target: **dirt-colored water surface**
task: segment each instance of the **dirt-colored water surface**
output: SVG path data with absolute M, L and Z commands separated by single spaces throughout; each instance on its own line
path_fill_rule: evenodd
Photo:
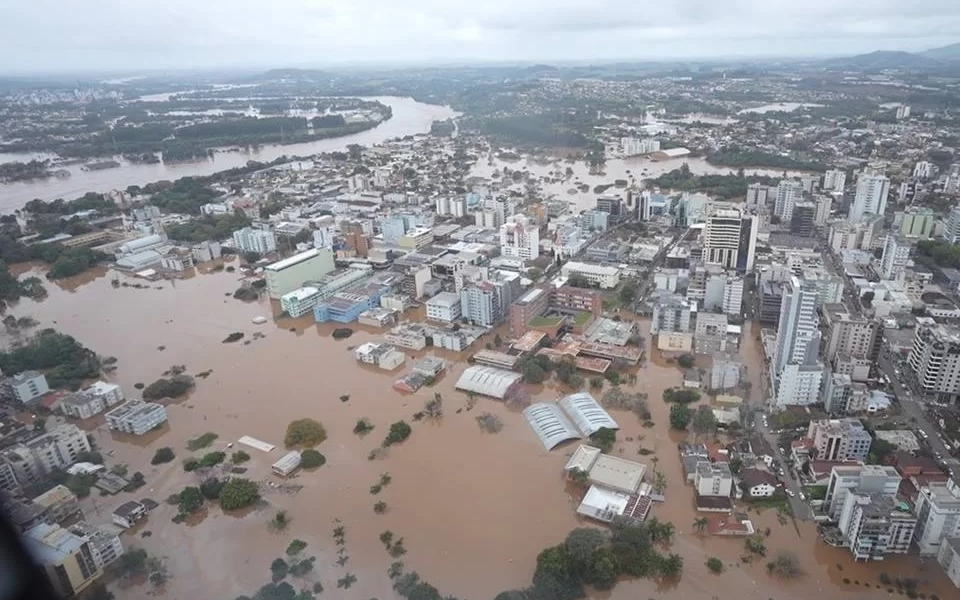
M 360 328 L 346 341 L 331 338 L 332 326 L 315 326 L 309 317 L 254 325 L 250 319 L 276 310 L 268 301 L 247 304 L 228 297 L 238 287 L 238 273 L 203 273 L 184 280 L 148 283 L 148 289 L 112 286 L 113 274 L 97 270 L 73 280 L 49 285 L 50 295 L 40 303 L 25 300 L 8 311 L 69 333 L 100 354 L 120 358 L 113 378 L 130 398 L 138 396 L 133 384 L 152 382 L 173 364 L 184 364 L 190 374 L 213 370 L 186 399 L 169 405 L 169 426 L 142 438 L 116 437 L 97 419 L 85 424 L 104 451 L 146 475 L 148 485 L 136 493 L 86 499 L 84 507 L 92 523 L 107 523 L 114 507 L 130 498 L 150 497 L 162 503 L 146 522 L 122 537 L 126 546 L 138 546 L 166 559 L 171 578 L 162 594 L 170 599 L 231 598 L 254 591 L 270 579 L 269 565 L 295 537 L 310 544 L 303 554 L 317 556 L 316 569 L 305 578 L 290 580 L 300 589 L 322 581 L 325 596 L 362 600 L 394 597 L 386 572 L 392 560 L 378 538 L 387 529 L 405 540 L 404 564 L 446 593 L 473 600 L 492 599 L 499 591 L 529 585 L 538 551 L 561 541 L 571 528 L 588 524 L 575 518 L 576 498 L 569 495 L 561 469 L 575 445 L 546 453 L 520 413 L 481 397 L 472 411 L 466 410 L 467 397 L 452 387 L 466 366 L 464 355 L 444 354 L 452 366 L 436 385 L 409 397 L 393 392 L 390 384 L 403 370 L 388 373 L 357 364 L 349 348 L 378 337 L 377 331 Z M 667 503 L 655 505 L 651 515 L 675 523 L 678 533 L 672 549 L 684 557 L 683 579 L 668 585 L 646 580 L 621 582 L 613 592 L 594 596 L 622 600 L 653 598 L 722 599 L 879 598 L 888 592 L 875 586 L 882 571 L 929 581 L 920 591 L 949 599 L 954 590 L 936 565 L 905 557 L 875 565 L 854 564 L 845 551 L 821 544 L 811 523 L 779 525 L 773 510 L 751 515 L 760 530 L 770 526 L 769 554 L 785 549 L 798 553 L 807 574 L 797 581 L 783 582 L 769 577 L 762 560 L 740 565 L 743 540 L 710 538 L 693 533 L 693 491 L 683 481 L 675 444 L 682 438 L 668 429 L 668 408 L 660 399 L 663 389 L 680 384 L 680 369 L 653 359 L 638 371 L 637 389 L 648 392 L 655 427 L 645 429 L 632 413 L 613 411 L 622 427 L 615 453 L 650 464 L 636 452 L 640 446 L 655 451 L 658 469 L 668 474 Z M 210 430 L 220 436 L 212 448 L 216 450 L 246 434 L 279 446 L 269 455 L 250 448 L 249 478 L 280 483 L 270 472 L 270 465 L 279 458 L 286 424 L 299 417 L 311 417 L 324 423 L 329 437 L 319 448 L 327 458 L 327 465 L 284 482 L 304 487 L 298 492 L 266 491 L 263 505 L 242 514 L 227 514 L 211 504 L 204 516 L 179 525 L 170 521 L 177 511 L 163 500 L 201 477 L 183 472 L 179 460 L 190 455 L 186 441 Z M 370 461 L 367 454 L 381 443 L 390 424 L 401 418 L 413 424 L 413 435 L 381 459 Z M 411 418 L 435 392 L 443 395 L 445 413 L 441 420 L 413 422 Z M 332 532 L 336 518 L 346 527 L 347 564 L 339 567 Z M 499 434 L 483 433 L 474 420 L 483 410 L 499 415 L 505 426 Z M 148 584 L 116 587 L 118 598 L 137 598 L 155 594 Z M 150 458 L 160 446 L 173 447 L 178 459 L 172 463 L 151 467 Z M 743 354 L 752 367 L 759 358 L 750 326 L 745 327 Z M 286 510 L 292 521 L 284 533 L 272 532 L 267 523 L 278 510 Z M 711 556 L 721 557 L 729 566 L 722 575 L 711 574 L 703 563 Z M 376 428 L 363 439 L 352 432 L 355 422 L 366 416 Z M 534 399 L 554 399 L 563 392 L 548 385 L 533 391 Z M 369 492 L 384 472 L 393 480 L 378 496 Z M 336 581 L 351 572 L 358 580 L 349 590 L 336 589 Z M 221 341 L 231 332 L 245 332 L 244 341 L 224 345 Z M 374 514 L 373 504 L 381 499 L 389 505 L 385 515 Z M 759 368 L 749 369 L 754 388 L 759 390 Z

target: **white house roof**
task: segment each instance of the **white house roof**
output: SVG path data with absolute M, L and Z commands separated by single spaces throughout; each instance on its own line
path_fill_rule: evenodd
M 590 436 L 602 428 L 618 430 L 619 426 L 615 421 L 591 394 L 584 392 L 579 392 L 562 398 L 558 403 L 572 420 L 583 436 Z
M 473 392 L 480 395 L 503 399 L 511 387 L 522 378 L 520 374 L 505 370 L 486 366 L 471 366 L 466 369 L 459 379 L 455 387 L 458 389 Z
M 537 403 L 530 406 L 523 411 L 524 416 L 547 450 L 551 450 L 561 443 L 573 439 L 577 439 L 581 437 L 578 431 L 566 416 L 557 404 Z

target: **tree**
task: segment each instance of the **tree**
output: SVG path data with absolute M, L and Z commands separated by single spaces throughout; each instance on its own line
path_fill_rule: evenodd
M 575 567 L 583 567 L 589 564 L 594 554 L 600 549 L 609 545 L 610 537 L 605 531 L 591 527 L 575 528 L 568 534 L 564 543 L 566 551 Z
M 721 559 L 715 557 L 711 557 L 706 561 L 706 565 L 709 570 L 715 573 L 721 573 L 724 569 L 724 565 Z
M 250 456 L 246 451 L 240 450 L 233 453 L 231 457 L 231 462 L 235 464 L 241 464 L 246 462 L 250 460 Z
M 303 418 L 292 421 L 288 426 L 284 440 L 287 447 L 312 447 L 324 442 L 327 436 L 324 426 L 315 420 L 308 418 Z
M 170 462 L 175 459 L 175 454 L 172 448 L 168 447 L 162 447 L 157 449 L 151 461 L 152 466 Z
M 190 486 L 183 489 L 178 496 L 178 510 L 180 514 L 185 515 L 191 514 L 197 511 L 202 507 L 204 499 L 200 489 L 194 486 Z
M 707 527 L 709 522 L 707 517 L 700 517 L 694 520 L 693 527 L 697 533 L 703 533 Z
M 41 433 L 46 431 L 46 417 L 38 417 L 34 420 L 33 427 L 33 431 L 36 432 Z
M 654 480 L 652 484 L 653 489 L 659 494 L 663 493 L 667 486 L 667 479 L 665 474 L 661 471 L 657 471 L 654 476 Z
M 427 401 L 424 405 L 424 413 L 429 417 L 433 419 L 440 419 L 443 415 L 443 401 L 442 394 L 436 392 L 433 399 Z
M 305 469 L 310 469 L 322 466 L 326 463 L 326 459 L 324 455 L 317 451 L 311 448 L 301 451 L 301 461 L 300 466 Z
M 886 458 L 897 450 L 897 446 L 889 442 L 878 437 L 874 436 L 869 449 L 868 460 L 868 464 L 878 464 L 883 463 Z
M 600 448 L 602 452 L 609 453 L 616 442 L 616 430 L 603 427 L 590 436 L 590 441 L 596 446 Z
M 631 278 L 623 283 L 618 293 L 618 297 L 622 305 L 628 305 L 632 303 L 638 290 L 638 285 L 636 281 Z
M 609 549 L 605 548 L 599 550 L 593 554 L 589 567 L 583 576 L 584 581 L 592 585 L 599 590 L 608 590 L 614 588 L 620 573 L 620 567 L 619 562 L 615 554 Z
M 789 579 L 793 579 L 802 576 L 804 572 L 796 555 L 790 552 L 782 551 L 777 554 L 774 560 L 767 564 L 767 568 L 769 572 L 782 578 Z
M 761 556 L 765 555 L 766 551 L 766 547 L 762 535 L 756 534 L 751 536 L 745 540 L 745 545 L 748 551 Z
M 684 404 L 675 404 L 671 406 L 669 418 L 671 428 L 679 430 L 686 429 L 692 417 L 690 409 Z
M 579 273 L 571 273 L 567 281 L 567 285 L 578 288 L 588 288 L 592 287 L 590 281 L 583 275 Z
M 236 510 L 250 505 L 257 501 L 260 497 L 258 489 L 256 484 L 248 479 L 240 478 L 229 479 L 222 489 L 220 494 L 219 501 L 222 509 L 227 510 Z
M 672 578 L 678 577 L 682 572 L 683 564 L 683 560 L 681 556 L 677 554 L 670 554 L 669 556 L 661 558 L 659 566 L 660 574 L 665 577 Z
M 690 354 L 684 354 L 677 358 L 678 365 L 682 367 L 687 369 L 692 368 L 695 364 L 695 358 Z
M 581 582 L 574 572 L 572 562 L 565 546 L 561 545 L 545 549 L 537 556 L 537 566 L 533 578 L 533 586 L 535 591 L 540 597 L 549 598 L 553 600 L 576 600 L 584 597 L 585 593 Z
M 253 251 L 246 251 L 241 254 L 242 261 L 248 264 L 253 264 L 259 261 L 262 257 L 260 253 Z
M 545 371 L 534 361 L 529 360 L 524 363 L 523 370 L 523 379 L 525 383 L 536 385 L 543 383 L 547 375 Z
M 871 291 L 867 291 L 862 295 L 860 299 L 861 303 L 864 308 L 871 308 L 873 301 L 875 297 L 875 292 Z
M 408 438 L 412 431 L 411 427 L 405 422 L 401 420 L 391 424 L 388 434 L 382 445 L 385 447 L 401 442 Z
M 289 565 L 283 558 L 276 558 L 271 564 L 270 568 L 273 581 L 278 582 L 286 577 L 289 571 Z
M 592 389 L 602 389 L 605 381 L 604 377 L 597 376 L 593 377 L 589 380 L 589 384 Z
M 204 498 L 211 500 L 217 500 L 219 497 L 225 484 L 216 477 L 212 477 L 203 481 L 200 486 L 200 491 Z
M 195 384 L 193 378 L 188 375 L 182 374 L 167 378 L 161 378 L 155 381 L 142 390 L 143 399 L 148 400 L 156 400 L 164 398 L 178 398 L 184 395 L 192 389 Z
M 387 509 L 387 503 L 383 501 L 379 501 L 374 504 L 373 510 L 377 514 L 384 514 Z
M 276 513 L 274 517 L 270 522 L 270 528 L 273 530 L 278 532 L 283 531 L 289 526 L 290 520 L 286 511 L 281 510 Z
M 691 424 L 693 431 L 698 434 L 706 434 L 715 431 L 717 426 L 717 421 L 712 409 L 708 406 L 699 406 L 693 416 Z M 678 407 L 683 405 L 674 405 Z
M 288 546 L 285 553 L 289 556 L 293 556 L 299 553 L 307 547 L 307 543 L 299 539 L 294 539 Z
M 502 346 L 503 342 L 503 341 L 499 333 L 497 333 L 494 338 L 494 344 L 497 348 L 498 347 Z

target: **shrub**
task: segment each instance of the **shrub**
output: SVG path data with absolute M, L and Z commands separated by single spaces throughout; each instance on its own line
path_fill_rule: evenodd
M 246 452 L 241 450 L 233 453 L 231 457 L 231 461 L 235 464 L 241 464 L 250 460 L 250 455 Z
M 200 490 L 205 499 L 212 500 L 217 500 L 219 497 L 225 484 L 215 477 L 212 477 L 202 482 L 200 486 Z
M 792 553 L 781 551 L 776 558 L 767 565 L 768 571 L 785 579 L 794 579 L 804 574 L 796 555 Z
M 349 328 L 336 328 L 332 333 L 332 337 L 337 340 L 349 338 L 353 334 L 353 330 Z
M 724 567 L 722 560 L 716 557 L 711 557 L 706 561 L 706 565 L 708 569 L 715 573 L 719 573 L 723 571 Z
M 289 571 L 289 566 L 285 560 L 281 558 L 276 558 L 271 564 L 270 568 L 273 581 L 277 582 L 285 578 Z
M 292 421 L 288 426 L 285 437 L 285 446 L 290 447 L 300 446 L 303 447 L 311 447 L 320 444 L 326 439 L 327 435 L 323 426 L 318 422 L 309 418 L 303 418 Z
M 357 422 L 352 432 L 362 437 L 374 429 L 374 426 L 365 418 L 360 418 Z
M 170 462 L 175 459 L 175 453 L 170 447 L 163 447 L 158 449 L 157 449 L 151 461 L 152 466 Z
M 185 472 L 191 472 L 197 469 L 200 465 L 198 460 L 193 457 L 183 460 L 183 468 Z
M 307 449 L 301 452 L 301 467 L 305 469 L 310 469 L 319 467 L 324 465 L 326 461 L 325 456 L 319 452 L 313 449 Z
M 187 443 L 187 449 L 191 451 L 196 451 L 210 446 L 218 437 L 217 433 L 207 432 L 196 438 L 191 439 Z
M 219 498 L 220 506 L 225 510 L 234 510 L 247 507 L 257 501 L 260 497 L 258 488 L 256 484 L 248 479 L 240 478 L 235 478 L 228 481 L 222 488 Z
M 289 556 L 292 556 L 297 554 L 307 547 L 307 543 L 298 539 L 294 539 L 288 546 L 285 553 Z
M 196 487 L 191 486 L 183 489 L 178 496 L 178 510 L 180 514 L 186 515 L 194 513 L 202 507 L 204 501 L 200 489 Z
M 205 454 L 199 461 L 199 466 L 206 468 L 212 467 L 222 463 L 226 456 L 224 452 L 216 451 Z
M 401 420 L 394 423 L 391 426 L 388 434 L 382 445 L 386 447 L 402 442 L 408 438 L 412 431 L 411 427 L 406 422 Z
M 142 391 L 142 395 L 145 400 L 155 400 L 165 398 L 178 398 L 184 395 L 195 386 L 193 378 L 188 375 L 178 375 L 170 378 L 160 378 L 149 385 Z
M 387 506 L 386 502 L 380 501 L 375 503 L 373 509 L 376 514 L 383 514 L 387 511 Z

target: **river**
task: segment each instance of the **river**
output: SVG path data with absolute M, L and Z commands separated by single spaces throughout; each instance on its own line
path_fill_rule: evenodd
M 298 589 L 322 582 L 328 596 L 350 600 L 394 597 L 386 571 L 392 561 L 377 538 L 385 529 L 404 539 L 408 554 L 401 560 L 446 594 L 470 600 L 490 600 L 501 590 L 528 586 L 541 548 L 561 542 L 571 528 L 591 525 L 574 517 L 577 499 L 562 478 L 562 467 L 576 444 L 545 452 L 519 412 L 482 397 L 471 412 L 454 384 L 466 366 L 464 355 L 443 353 L 453 363 L 435 386 L 406 397 L 391 390 L 391 382 L 423 352 L 409 352 L 407 365 L 392 374 L 356 363 L 351 347 L 379 338 L 379 332 L 362 327 L 348 340 L 333 340 L 332 325 L 313 325 L 311 318 L 273 320 L 257 327 L 250 319 L 276 310 L 268 301 L 247 304 L 229 297 L 239 283 L 237 273 L 201 273 L 184 280 L 149 283 L 147 289 L 112 287 L 107 269 L 96 269 L 72 279 L 48 284 L 49 296 L 42 301 L 22 300 L 8 309 L 9 315 L 28 316 L 72 335 L 102 355 L 120 358 L 113 378 L 130 398 L 138 396 L 133 384 L 151 382 L 174 364 L 184 364 L 190 374 L 213 370 L 186 399 L 168 406 L 169 425 L 135 440 L 108 432 L 101 417 L 82 424 L 113 461 L 145 474 L 148 485 L 134 494 L 103 497 L 95 494 L 82 502 L 88 521 L 108 524 L 112 510 L 127 499 L 149 497 L 162 502 L 144 524 L 121 536 L 126 547 L 142 547 L 165 560 L 172 578 L 161 596 L 169 600 L 247 596 L 270 579 L 269 565 L 295 537 L 310 544 L 303 555 L 317 557 L 316 569 L 305 578 L 291 580 Z M 648 580 L 622 581 L 614 591 L 590 597 L 608 600 L 667 597 L 699 600 L 832 598 L 846 600 L 872 600 L 882 593 L 875 587 L 881 571 L 924 579 L 923 592 L 951 598 L 949 583 L 936 565 L 907 556 L 869 565 L 853 563 L 848 552 L 820 544 L 812 523 L 778 525 L 774 510 L 749 514 L 761 531 L 769 526 L 768 557 L 785 548 L 798 554 L 807 575 L 790 583 L 769 577 L 761 559 L 742 564 L 743 540 L 704 537 L 693 532 L 693 491 L 681 476 L 676 444 L 685 436 L 669 429 L 669 406 L 660 399 L 664 389 L 681 384 L 681 369 L 655 356 L 638 370 L 637 390 L 648 393 L 654 427 L 646 428 L 628 411 L 611 411 L 622 427 L 614 453 L 652 465 L 652 456 L 638 456 L 638 447 L 653 450 L 668 481 L 667 502 L 654 507 L 651 515 L 675 523 L 678 533 L 672 549 L 684 558 L 683 579 L 667 586 Z M 280 446 L 287 422 L 304 416 L 323 421 L 329 438 L 318 447 L 329 462 L 314 472 L 298 473 L 290 482 L 304 487 L 298 494 L 266 493 L 264 506 L 241 515 L 225 514 L 214 505 L 202 516 L 180 525 L 170 522 L 177 510 L 162 500 L 199 480 L 198 474 L 184 473 L 179 462 L 188 455 L 186 441 L 209 430 L 220 435 L 214 450 L 247 434 Z M 367 453 L 383 439 L 391 422 L 401 419 L 411 422 L 414 434 L 379 460 L 368 460 Z M 249 450 L 248 478 L 273 481 L 269 467 L 282 453 Z M 410 417 L 435 393 L 443 394 L 445 413 L 441 420 L 413 422 Z M 348 564 L 338 568 L 331 532 L 336 518 L 346 526 Z M 481 433 L 473 418 L 485 410 L 500 416 L 505 428 L 497 435 Z M 145 584 L 114 590 L 120 600 L 156 596 Z M 166 465 L 150 466 L 151 455 L 160 446 L 173 447 L 178 459 Z M 267 523 L 278 510 L 286 510 L 292 523 L 285 533 L 270 532 Z M 746 326 L 741 350 L 746 361 L 759 357 L 753 330 Z M 550 384 L 530 389 L 533 399 L 552 400 L 562 392 Z M 352 433 L 353 425 L 364 416 L 376 426 L 364 439 Z M 721 575 L 710 574 L 704 561 L 714 555 L 728 565 Z M 394 481 L 377 496 L 368 490 L 387 471 Z M 336 589 L 336 579 L 354 573 L 359 581 L 348 590 Z M 245 342 L 224 345 L 221 340 L 234 331 L 246 333 Z M 371 507 L 379 499 L 389 504 L 385 515 L 376 515 Z M 650 347 L 649 321 L 640 321 L 641 330 Z M 0 331 L 4 346 L 14 341 L 10 332 Z M 755 388 L 759 374 L 749 371 Z M 266 336 L 252 341 L 255 331 Z
M 113 158 L 122 164 L 117 168 L 94 171 L 83 171 L 80 164 L 68 167 L 72 175 L 65 179 L 54 178 L 12 183 L 0 185 L 0 213 L 7 213 L 18 209 L 31 200 L 38 198 L 47 201 L 59 198 L 71 200 L 88 192 L 105 192 L 161 180 L 173 180 L 187 176 L 203 176 L 245 165 L 250 160 L 269 162 L 281 156 L 308 156 L 325 152 L 341 151 L 351 144 L 370 146 L 381 143 L 389 139 L 428 132 L 433 121 L 453 118 L 458 114 L 448 107 L 421 103 L 405 97 L 373 97 L 368 99 L 382 102 L 392 108 L 392 118 L 369 130 L 348 136 L 289 145 L 265 145 L 254 151 L 218 152 L 210 159 L 172 164 L 131 164 L 119 157 Z M 29 159 L 29 155 L 0 155 L 1 161 Z

